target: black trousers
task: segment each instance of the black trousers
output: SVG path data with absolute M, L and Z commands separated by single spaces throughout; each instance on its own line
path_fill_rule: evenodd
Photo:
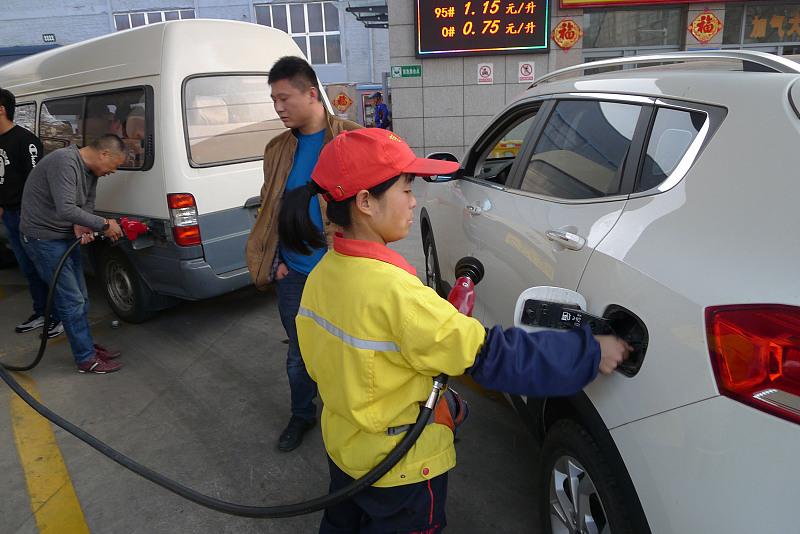
M 442 531 L 446 525 L 445 506 L 447 491 L 447 472 L 432 479 L 412 484 L 387 488 L 369 487 L 352 498 L 336 506 L 326 509 L 319 530 L 321 534 L 436 534 Z M 330 487 L 331 494 L 354 480 L 336 466 L 329 458 L 329 467 L 331 480 Z

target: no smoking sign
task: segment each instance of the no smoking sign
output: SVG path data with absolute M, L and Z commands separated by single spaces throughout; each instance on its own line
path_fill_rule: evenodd
M 477 84 L 494 84 L 493 67 L 493 63 L 480 63 L 477 67 Z
M 518 83 L 522 83 L 533 82 L 534 78 L 534 63 L 529 61 L 519 62 L 518 69 Z

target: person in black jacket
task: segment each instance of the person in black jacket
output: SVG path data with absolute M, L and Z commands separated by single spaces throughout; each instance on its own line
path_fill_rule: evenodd
M 3 223 L 6 228 L 10 245 L 19 266 L 27 281 L 33 304 L 33 314 L 14 328 L 18 334 L 44 327 L 44 314 L 48 288 L 47 283 L 40 278 L 33 263 L 22 246 L 19 230 L 22 197 L 24 186 L 30 172 L 36 165 L 42 153 L 42 143 L 32 132 L 14 123 L 16 100 L 14 95 L 6 89 L 0 89 L 0 211 Z M 52 338 L 64 332 L 64 328 L 60 321 L 52 322 L 47 335 Z

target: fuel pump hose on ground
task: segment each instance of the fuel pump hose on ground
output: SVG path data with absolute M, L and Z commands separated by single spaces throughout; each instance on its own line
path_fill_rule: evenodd
M 303 502 L 293 504 L 272 506 L 255 506 L 228 502 L 202 494 L 151 469 L 122 454 L 79 427 L 61 417 L 33 398 L 11 375 L 8 371 L 29 371 L 39 364 L 45 352 L 48 339 L 43 333 L 38 355 L 29 365 L 15 366 L 0 364 L 0 378 L 36 412 L 128 470 L 177 495 L 207 508 L 226 514 L 252 518 L 280 518 L 304 515 L 316 512 L 344 501 L 376 482 L 398 463 L 418 439 L 427 424 L 441 392 L 446 385 L 448 377 L 442 374 L 435 378 L 433 388 L 415 423 L 398 444 L 381 462 L 360 479 L 334 493 Z M 80 239 L 76 239 L 62 257 L 51 279 L 45 311 L 45 333 L 50 321 L 55 287 L 67 258 L 74 248 L 80 244 Z

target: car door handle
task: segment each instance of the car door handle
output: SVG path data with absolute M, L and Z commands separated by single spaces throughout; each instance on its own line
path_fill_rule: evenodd
M 560 230 L 548 230 L 545 234 L 548 239 L 561 245 L 562 246 L 571 250 L 580 250 L 585 246 L 586 242 L 585 238 L 573 233 Z
M 483 211 L 482 207 L 476 204 L 468 204 L 466 207 L 467 212 L 471 215 L 480 215 Z
M 479 215 L 491 209 L 493 205 L 489 199 L 485 199 L 466 205 L 466 210 L 472 215 Z

